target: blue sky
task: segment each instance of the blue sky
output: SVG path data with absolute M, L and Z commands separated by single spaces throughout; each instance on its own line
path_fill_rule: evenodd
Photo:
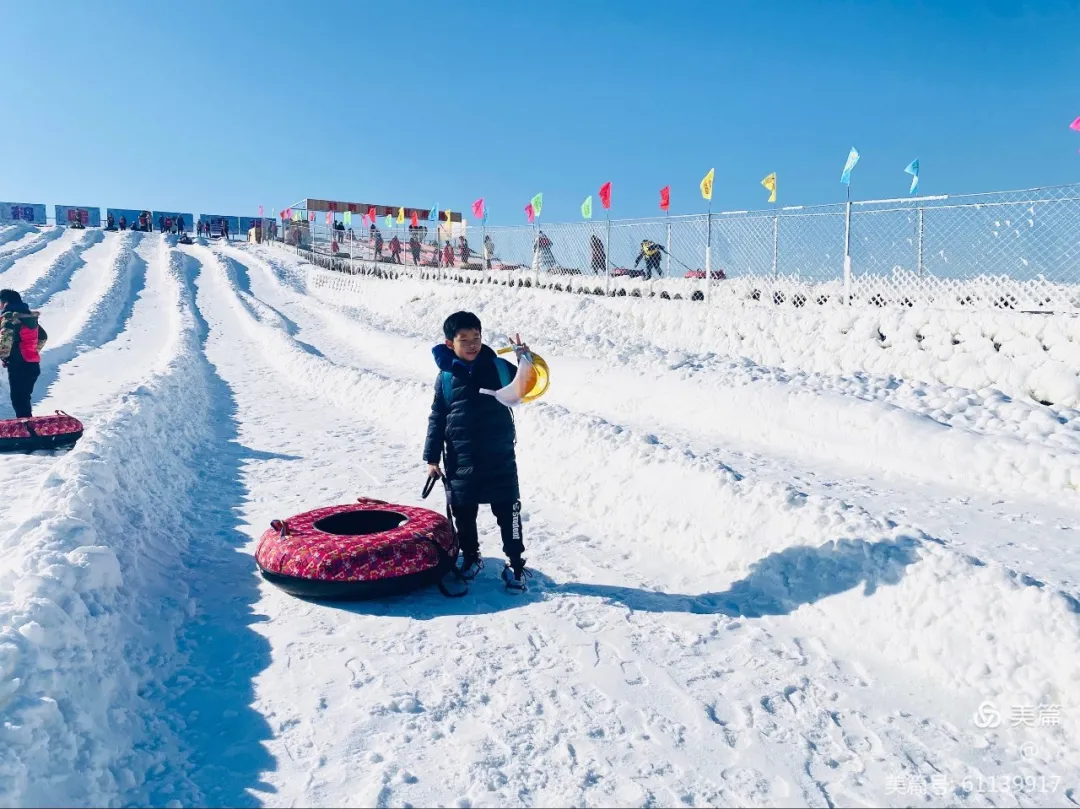
M 462 210 L 483 195 L 493 224 L 519 224 L 528 198 L 544 191 L 544 221 L 577 221 L 581 201 L 604 183 L 613 181 L 613 217 L 658 214 L 658 189 L 672 185 L 672 214 L 705 210 L 696 185 L 709 167 L 716 167 L 715 210 L 765 207 L 764 175 L 778 171 L 781 205 L 842 201 L 841 168 L 852 144 L 863 154 L 851 187 L 855 198 L 903 196 L 910 180 L 902 168 L 920 157 L 923 193 L 960 193 L 1080 181 L 1080 135 L 1067 127 L 1080 112 L 1080 4 L 1074 0 L 892 0 L 699 0 L 388 3 L 376 14 L 369 4 L 227 1 L 147 5 L 143 3 L 5 3 L 0 14 L 0 46 L 6 72 L 0 102 L 0 200 L 254 214 L 308 196 Z

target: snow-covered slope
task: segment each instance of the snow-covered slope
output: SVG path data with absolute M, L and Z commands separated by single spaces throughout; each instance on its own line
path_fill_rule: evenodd
M 874 318 L 711 310 L 688 302 L 583 298 L 553 292 L 337 277 L 269 247 L 174 246 L 157 236 L 108 233 L 101 242 L 70 240 L 53 256 L 19 255 L 5 273 L 37 290 L 51 341 L 36 399 L 84 417 L 88 433 L 73 452 L 5 458 L 0 474 L 14 508 L 0 523 L 0 804 L 193 805 L 984 805 L 1001 801 L 1004 782 L 1025 806 L 1079 801 L 1080 595 L 1080 461 L 1072 322 L 1004 316 L 956 321 L 917 312 Z M 488 567 L 461 601 L 427 591 L 383 602 L 328 606 L 298 601 L 257 579 L 251 553 L 268 520 L 362 495 L 441 508 L 420 498 L 420 452 L 435 372 L 430 353 L 447 313 L 476 310 L 493 345 L 518 330 L 551 363 L 554 384 L 542 401 L 516 410 L 527 552 L 534 590 L 517 599 L 501 591 L 494 520 L 481 516 Z M 1001 343 L 982 372 L 980 339 Z

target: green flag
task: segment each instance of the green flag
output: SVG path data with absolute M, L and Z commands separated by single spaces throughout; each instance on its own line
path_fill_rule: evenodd
M 592 198 L 591 195 L 585 199 L 581 206 L 581 212 L 584 219 L 591 219 L 592 213 Z
M 536 217 L 540 217 L 542 205 L 543 199 L 543 193 L 539 193 L 532 198 L 531 203 L 533 207 L 534 214 Z
M 345 211 L 343 219 L 345 225 L 351 225 L 351 211 Z
M 385 218 L 385 225 L 388 229 L 392 228 L 393 224 L 393 220 L 391 215 L 387 214 Z

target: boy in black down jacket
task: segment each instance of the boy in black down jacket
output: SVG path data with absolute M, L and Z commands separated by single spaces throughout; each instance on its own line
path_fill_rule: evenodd
M 428 425 L 424 454 L 430 477 L 444 474 L 450 489 L 451 507 L 463 555 L 461 573 L 472 580 L 483 567 L 476 523 L 480 503 L 489 504 L 500 528 L 504 554 L 509 558 L 502 575 L 508 588 L 526 590 L 526 571 L 520 519 L 520 499 L 515 450 L 515 428 L 510 409 L 480 389 L 498 390 L 517 370 L 482 342 L 480 318 L 469 312 L 456 312 L 444 322 L 445 343 L 431 349 L 440 372 L 435 383 L 435 393 Z M 528 347 L 517 341 L 515 351 L 526 351 Z M 445 472 L 439 470 L 440 459 L 444 460 Z

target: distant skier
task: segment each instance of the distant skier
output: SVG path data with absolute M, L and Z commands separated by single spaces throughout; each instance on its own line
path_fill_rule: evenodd
M 409 246 L 414 262 L 414 266 L 419 266 L 421 258 L 421 242 L 419 237 L 415 232 L 409 240 Z
M 508 589 L 527 590 L 526 577 L 531 576 L 525 565 L 520 512 L 521 508 L 515 449 L 516 433 L 511 411 L 494 397 L 480 393 L 480 388 L 494 390 L 502 387 L 502 377 L 512 378 L 517 370 L 482 342 L 481 321 L 472 312 L 457 312 L 447 317 L 443 327 L 445 341 L 431 349 L 440 372 L 436 379 L 424 450 L 429 477 L 445 477 L 449 487 L 452 514 L 462 550 L 461 575 L 473 580 L 483 567 L 478 535 L 477 518 L 480 504 L 489 504 L 500 528 L 503 550 L 508 559 L 501 576 Z M 529 350 L 519 339 L 513 344 L 519 353 Z
M 32 393 L 35 384 L 40 375 L 40 353 L 46 343 L 47 335 L 39 320 L 40 312 L 31 310 L 23 301 L 20 294 L 12 289 L 2 289 L 0 293 L 0 360 L 7 369 L 11 402 L 17 418 L 32 418 Z

